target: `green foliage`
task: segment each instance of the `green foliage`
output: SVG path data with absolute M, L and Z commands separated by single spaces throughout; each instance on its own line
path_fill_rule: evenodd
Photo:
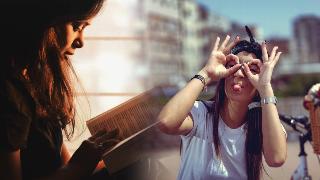
M 305 74 L 301 75 L 295 75 L 283 77 L 277 79 L 274 84 L 274 88 L 276 96 L 281 97 L 303 96 L 306 95 L 311 86 L 315 84 L 320 82 L 320 74 Z

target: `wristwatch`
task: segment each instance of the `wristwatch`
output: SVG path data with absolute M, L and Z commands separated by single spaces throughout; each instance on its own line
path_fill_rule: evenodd
M 201 75 L 198 74 L 194 76 L 189 80 L 195 79 L 199 79 L 204 85 L 205 87 L 206 85 L 205 78 Z
M 194 76 L 189 80 L 191 81 L 193 79 L 197 79 L 201 81 L 204 86 L 202 90 L 203 91 L 204 89 L 207 93 L 207 86 L 205 80 L 205 78 L 201 75 L 198 74 Z
M 268 104 L 272 103 L 276 105 L 278 101 L 276 97 L 274 96 L 270 97 L 266 97 L 261 99 L 261 104 Z

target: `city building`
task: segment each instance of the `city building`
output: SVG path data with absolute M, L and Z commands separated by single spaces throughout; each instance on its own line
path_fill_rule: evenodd
M 295 57 L 297 57 L 299 63 L 320 63 L 320 18 L 316 16 L 310 15 L 305 15 L 307 16 L 302 16 L 295 19 L 293 25 L 293 36 L 295 47 Z
M 207 61 L 210 55 L 215 41 L 218 36 L 223 40 L 226 35 L 230 29 L 231 27 L 231 21 L 224 17 L 219 15 L 214 12 L 210 11 L 205 7 L 203 6 L 199 6 L 200 14 L 200 20 L 202 22 L 198 25 L 200 26 L 199 34 L 203 40 L 202 51 L 202 65 L 204 65 Z
M 145 76 L 145 87 L 150 88 L 156 85 L 176 85 L 184 82 L 183 73 L 182 39 L 181 32 L 182 25 L 181 20 L 182 18 L 179 10 L 180 8 L 180 3 L 176 0 L 144 0 L 138 2 L 140 6 L 138 14 L 142 23 L 146 24 L 142 27 L 146 28 L 141 30 L 145 37 L 142 42 L 142 46 L 143 56 L 140 65 L 145 67 L 147 71 L 147 76 Z
M 280 65 L 276 72 L 276 76 L 280 76 L 284 77 L 293 75 L 306 74 L 320 74 L 320 18 L 316 16 L 312 15 L 304 15 L 296 18 L 293 22 L 292 28 L 293 32 L 293 36 L 288 43 L 287 40 L 279 41 L 279 40 L 273 44 L 277 44 L 282 52 L 286 52 L 288 49 L 288 54 L 283 54 L 279 63 Z
M 200 18 L 199 7 L 198 3 L 194 0 L 184 0 L 180 2 L 180 8 L 182 20 L 182 45 L 183 63 L 184 67 L 183 74 L 186 80 L 187 80 L 194 76 L 201 69 L 202 61 L 202 53 L 201 49 L 203 42 L 203 40 L 198 33 L 200 29 L 201 21 L 199 21 Z
M 131 73 L 127 78 L 127 83 L 137 87 L 133 89 L 129 88 L 126 90 L 139 91 L 149 89 L 157 85 L 176 85 L 185 81 L 183 77 L 184 68 L 182 46 L 182 37 L 181 33 L 182 29 L 182 15 L 179 10 L 180 6 L 179 0 L 131 0 L 125 3 L 118 0 L 110 0 L 107 4 L 104 12 L 97 18 L 96 23 L 100 26 L 89 33 L 89 37 L 87 38 L 90 42 L 99 41 L 101 45 L 105 48 L 104 57 L 109 57 L 113 54 L 112 60 L 120 57 L 127 63 L 126 67 L 131 67 L 125 74 Z M 110 62 L 103 58 L 104 63 Z M 112 44 L 112 48 L 108 46 Z
M 293 63 L 292 61 L 292 57 L 290 53 L 290 40 L 286 38 L 272 37 L 266 40 L 267 44 L 267 48 L 268 52 L 271 52 L 273 48 L 273 47 L 278 46 L 278 52 L 282 52 L 280 59 L 278 62 L 277 66 L 275 68 L 273 75 L 274 77 L 281 76 L 284 72 L 291 71 L 287 68 L 291 68 Z

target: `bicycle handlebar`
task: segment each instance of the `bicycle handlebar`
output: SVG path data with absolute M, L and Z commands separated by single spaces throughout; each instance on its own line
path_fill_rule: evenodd
M 306 116 L 291 116 L 280 114 L 279 115 L 280 120 L 281 120 L 293 128 L 293 129 L 302 133 L 306 133 L 305 132 L 310 130 L 310 123 L 308 121 L 308 117 Z

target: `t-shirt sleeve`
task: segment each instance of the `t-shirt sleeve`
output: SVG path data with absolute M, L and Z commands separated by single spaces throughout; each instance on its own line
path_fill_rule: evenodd
M 29 132 L 30 125 L 33 117 L 31 109 L 34 107 L 32 103 L 31 98 L 26 95 L 28 95 L 21 85 L 14 83 L 11 81 L 2 81 L 1 84 L 2 85 L 0 93 L 0 150 L 10 152 L 20 149 L 25 147 L 27 143 L 27 139 Z
M 191 131 L 185 135 L 183 136 L 187 137 L 194 136 L 198 127 L 200 123 L 204 123 L 203 121 L 207 120 L 206 119 L 206 115 L 207 111 L 205 105 L 200 101 L 195 101 L 195 102 L 190 112 L 190 113 L 192 117 L 193 123 L 193 127 Z

